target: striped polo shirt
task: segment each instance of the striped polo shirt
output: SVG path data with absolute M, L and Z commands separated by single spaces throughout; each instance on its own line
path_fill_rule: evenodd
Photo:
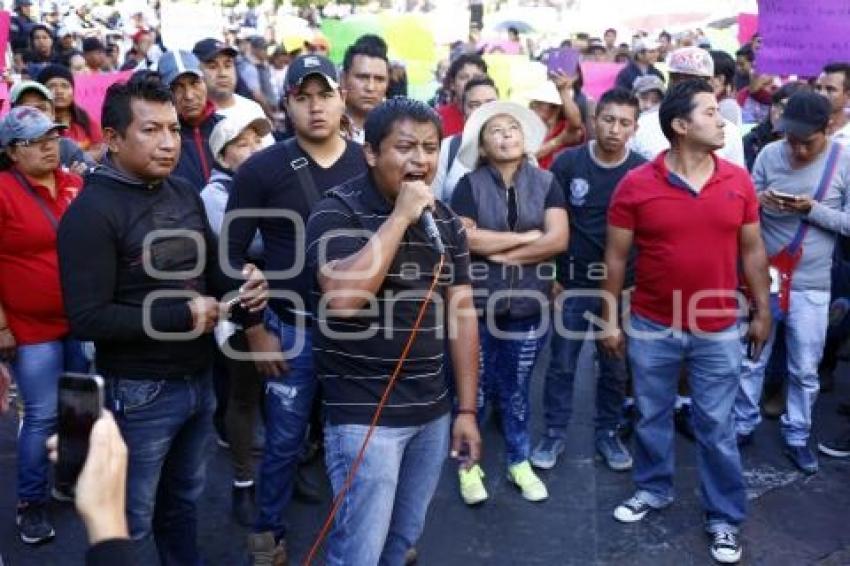
M 439 258 L 428 242 L 424 231 L 416 224 L 408 228 L 376 297 L 354 317 L 336 317 L 321 305 L 321 290 L 316 280 L 317 269 L 327 262 L 348 257 L 359 251 L 387 219 L 394 206 L 377 189 L 367 173 L 330 191 L 314 210 L 307 227 L 307 263 L 313 277 L 313 348 L 315 372 L 322 385 L 323 404 L 331 424 L 368 424 L 393 372 L 432 280 Z M 469 285 L 469 253 L 463 228 L 458 218 L 449 208 L 438 201 L 433 215 L 448 253 L 438 287 L 427 309 L 416 339 L 380 420 L 380 426 L 401 427 L 422 425 L 445 414 L 451 406 L 444 368 L 444 328 L 448 286 Z

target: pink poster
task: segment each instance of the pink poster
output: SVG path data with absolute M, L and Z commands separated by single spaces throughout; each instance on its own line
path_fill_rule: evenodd
M 0 70 L 5 71 L 6 69 L 6 50 L 9 46 L 9 25 L 11 22 L 12 15 L 8 12 L 2 11 L 0 14 Z
M 132 71 L 117 72 L 94 74 L 75 74 L 74 79 L 75 83 L 74 94 L 75 102 L 89 113 L 92 118 L 100 122 L 102 104 L 107 90 L 109 86 L 116 82 L 126 80 L 132 73 Z
M 740 45 L 743 45 L 749 42 L 758 30 L 758 14 L 739 13 L 738 18 L 738 34 L 737 38 Z
M 602 94 L 613 87 L 615 83 L 617 75 L 625 65 L 620 63 L 600 62 L 582 62 L 581 66 L 583 74 L 583 91 L 596 100 L 600 98 Z
M 8 113 L 10 109 L 9 92 L 7 83 L 3 80 L 0 80 L 0 118 L 4 117 Z

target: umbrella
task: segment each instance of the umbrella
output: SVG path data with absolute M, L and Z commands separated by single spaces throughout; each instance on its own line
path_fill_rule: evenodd
M 535 31 L 535 28 L 529 23 L 519 20 L 504 20 L 493 26 L 493 29 L 499 31 L 506 31 L 510 28 L 515 28 L 520 33 L 531 33 Z

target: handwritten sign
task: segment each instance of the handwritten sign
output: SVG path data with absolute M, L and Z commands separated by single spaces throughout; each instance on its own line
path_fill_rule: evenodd
M 10 20 L 11 16 L 8 11 L 0 11 L 0 70 L 5 71 L 6 59 L 6 50 L 8 49 L 8 45 L 10 28 Z
M 757 14 L 739 13 L 738 18 L 738 31 L 737 38 L 740 45 L 743 45 L 749 42 L 757 31 L 759 23 Z
M 597 100 L 607 91 L 614 87 L 617 75 L 625 65 L 620 63 L 600 62 L 583 62 L 581 66 L 583 74 L 583 91 L 594 99 Z
M 90 117 L 99 122 L 101 118 L 101 110 L 107 89 L 114 83 L 120 81 L 124 81 L 132 75 L 132 71 L 94 74 L 74 74 L 74 80 L 75 84 L 74 91 L 74 96 L 75 102 L 89 113 Z
M 763 41 L 762 46 L 757 55 L 756 68 L 762 73 L 781 75 L 795 74 L 804 77 L 815 77 L 826 63 L 850 60 L 850 36 L 847 32 L 847 23 L 850 19 L 850 4 L 845 0 L 759 0 L 759 26 Z

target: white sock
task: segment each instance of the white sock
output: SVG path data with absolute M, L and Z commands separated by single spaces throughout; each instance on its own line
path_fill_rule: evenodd
M 233 482 L 233 486 L 237 488 L 246 488 L 251 487 L 255 484 L 253 480 L 249 480 L 243 481 L 234 480 Z

